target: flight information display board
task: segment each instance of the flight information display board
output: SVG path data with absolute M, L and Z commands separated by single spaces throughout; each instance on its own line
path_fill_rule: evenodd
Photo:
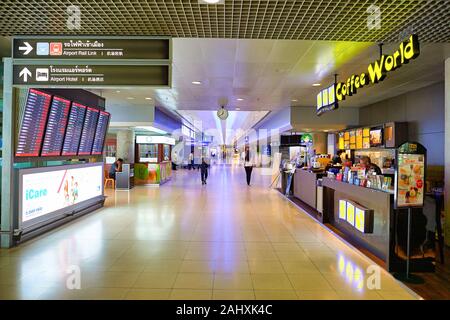
M 110 115 L 108 112 L 100 111 L 96 130 L 92 149 L 92 154 L 94 155 L 98 155 L 102 154 L 106 134 L 108 126 Z
M 81 134 L 83 126 L 85 115 L 87 107 L 83 105 L 73 102 L 72 105 L 69 116 L 63 147 L 62 156 L 73 156 L 77 155 L 78 148 L 80 141 Z
M 52 100 L 51 106 L 46 128 L 41 154 L 41 156 L 60 156 L 64 139 L 64 137 L 71 101 L 58 97 L 54 96 Z
M 51 102 L 51 95 L 34 89 L 29 89 L 24 112 L 18 138 L 15 156 L 18 157 L 38 157 L 41 148 L 43 137 Z
M 97 125 L 97 121 L 99 116 L 99 111 L 96 109 L 88 107 L 84 121 L 83 129 L 81 134 L 81 138 L 78 151 L 78 155 L 90 155 L 92 150 L 93 142 Z

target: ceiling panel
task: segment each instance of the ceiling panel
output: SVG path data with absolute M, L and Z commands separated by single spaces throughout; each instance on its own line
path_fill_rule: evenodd
M 59 0 L 44 1 L 38 0 L 1 0 L 0 5 L 0 35 L 35 34 L 75 34 L 134 35 L 163 35 L 187 38 L 277 39 L 326 40 L 351 41 L 398 41 L 399 33 L 408 27 L 420 34 L 422 41 L 439 42 L 450 42 L 450 0 L 398 0 L 394 1 L 338 0 L 225 0 L 223 4 L 210 5 L 200 4 L 198 0 L 104 0 L 100 1 L 82 0 L 75 1 Z M 82 15 L 81 29 L 77 30 L 67 29 L 67 7 L 73 4 L 79 5 Z M 377 5 L 381 12 L 381 22 L 379 27 L 368 27 L 368 10 L 371 5 Z
M 290 40 L 288 46 L 284 39 L 279 46 L 279 40 L 233 40 L 203 39 L 198 46 L 198 39 L 174 39 L 173 66 L 173 87 L 169 89 L 154 89 L 148 88 L 128 90 L 121 90 L 120 95 L 111 89 L 101 91 L 108 101 L 124 104 L 137 105 L 152 103 L 175 110 L 216 110 L 226 100 L 225 106 L 234 109 L 237 105 L 242 111 L 275 110 L 291 106 L 315 106 L 316 96 L 319 91 L 333 82 L 334 74 L 338 74 L 338 81 L 345 81 L 348 76 L 367 71 L 367 65 L 379 57 L 379 49 L 376 43 L 297 40 Z M 361 93 L 348 98 L 341 103 L 341 107 L 360 107 L 380 100 L 384 97 L 396 95 L 435 82 L 443 81 L 443 63 L 446 57 L 450 57 L 450 44 L 422 44 L 421 55 L 407 65 L 389 74 L 382 83 L 360 89 Z M 289 62 L 271 62 L 277 55 L 286 57 L 285 53 L 279 49 L 285 47 L 294 52 L 301 52 L 307 48 L 305 54 L 298 55 L 296 60 Z M 214 54 L 215 49 L 224 47 L 226 60 L 232 57 L 230 52 L 235 52 L 235 60 L 221 63 Z M 255 60 L 245 59 L 238 60 L 242 47 L 248 52 L 257 52 Z M 389 54 L 397 48 L 398 43 L 387 43 L 382 50 Z M 181 58 L 187 53 L 194 60 Z M 200 86 L 191 83 L 195 80 L 201 80 Z M 313 83 L 321 83 L 320 87 L 312 87 Z M 135 100 L 127 100 L 128 96 L 134 96 Z M 152 97 L 152 101 L 145 100 L 145 97 Z M 204 48 L 208 48 L 206 56 Z M 236 100 L 242 97 L 243 101 Z

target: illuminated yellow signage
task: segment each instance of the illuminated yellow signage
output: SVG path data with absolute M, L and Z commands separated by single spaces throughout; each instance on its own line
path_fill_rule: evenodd
M 347 222 L 353 226 L 354 226 L 354 219 L 355 207 L 352 202 L 347 202 L 347 216 L 346 218 Z
M 317 111 L 318 115 L 326 111 L 337 108 L 337 103 L 345 99 L 346 96 L 351 96 L 357 93 L 357 90 L 367 85 L 377 83 L 381 81 L 386 77 L 387 73 L 396 69 L 407 63 L 411 60 L 416 58 L 420 53 L 419 43 L 417 35 L 413 34 L 406 40 L 400 44 L 398 49 L 392 55 L 381 55 L 380 59 L 373 62 L 368 66 L 367 71 L 360 74 L 350 76 L 346 82 L 340 82 L 332 85 L 334 91 L 334 95 L 331 99 L 335 102 L 325 105 L 321 99 L 321 105 L 317 104 Z M 327 109 L 319 113 L 319 110 L 328 106 Z M 329 88 L 321 91 L 320 94 L 323 100 L 323 92 Z M 328 93 L 327 97 L 329 101 L 331 96 Z M 330 105 L 335 106 L 334 108 L 329 108 Z
M 338 107 L 336 100 L 336 95 L 335 86 L 334 84 L 324 89 L 318 93 L 317 98 L 317 114 L 319 115 L 327 111 L 329 111 Z
M 373 211 L 366 208 L 352 201 L 341 199 L 339 201 L 339 209 L 338 213 L 339 219 L 345 221 L 361 232 L 364 233 L 373 233 Z

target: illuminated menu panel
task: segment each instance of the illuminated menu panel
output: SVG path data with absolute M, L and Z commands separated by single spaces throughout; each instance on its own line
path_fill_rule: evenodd
M 51 100 L 51 95 L 45 93 L 31 88 L 28 93 L 27 99 L 21 125 L 17 143 L 16 154 L 15 152 L 16 157 L 29 157 L 38 156 L 41 148 L 43 137 Z
M 84 121 L 84 119 L 87 107 L 83 105 L 73 102 L 70 112 L 64 141 L 62 155 L 65 156 L 72 156 L 77 155 L 78 148 Z
M 99 117 L 99 111 L 93 108 L 87 108 L 86 116 L 84 120 L 83 130 L 82 130 L 80 143 L 78 151 L 78 155 L 90 155 L 92 150 L 93 142 L 97 125 L 97 121 Z
M 57 97 L 53 97 L 49 115 L 41 153 L 41 156 L 60 156 L 63 143 L 66 126 L 69 113 L 70 105 L 70 101 L 62 98 Z
M 97 155 L 102 154 L 103 150 L 103 147 L 107 130 L 109 121 L 110 114 L 106 112 L 102 111 L 100 111 L 96 130 L 92 149 L 92 153 L 93 155 Z

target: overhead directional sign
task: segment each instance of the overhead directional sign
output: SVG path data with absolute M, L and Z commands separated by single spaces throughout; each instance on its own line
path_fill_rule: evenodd
M 125 38 L 101 37 L 60 37 L 56 38 L 48 37 L 14 37 L 13 42 L 12 57 L 16 59 L 76 59 L 109 60 L 143 59 L 162 60 L 166 60 L 170 59 L 170 39 L 166 38 L 141 38 L 137 37 Z
M 170 70 L 169 65 L 47 65 L 31 65 L 13 65 L 13 85 L 20 85 L 59 86 L 69 87 L 72 86 L 90 86 L 94 87 L 105 86 L 155 86 L 166 87 L 170 85 L 170 79 L 169 74 Z

